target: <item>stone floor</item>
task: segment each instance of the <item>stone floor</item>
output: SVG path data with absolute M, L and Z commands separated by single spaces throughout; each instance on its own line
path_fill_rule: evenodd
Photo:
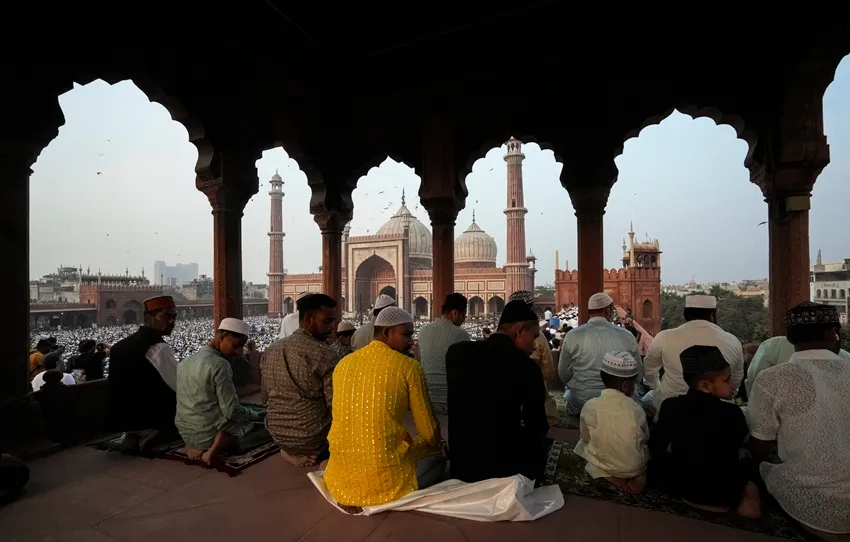
M 32 478 L 23 495 L 0 509 L 0 541 L 69 541 L 227 541 L 375 541 L 434 542 L 511 540 L 540 542 L 551 540 L 594 541 L 756 541 L 779 540 L 774 538 L 662 513 L 567 495 L 564 509 L 533 523 L 484 524 L 410 512 L 394 512 L 371 517 L 349 517 L 335 510 L 318 494 L 303 471 L 284 463 L 279 457 L 271 457 L 233 478 L 222 473 L 168 460 L 150 460 L 78 447 L 30 463 Z

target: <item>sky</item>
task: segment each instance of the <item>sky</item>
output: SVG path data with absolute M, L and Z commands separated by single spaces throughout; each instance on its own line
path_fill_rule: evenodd
M 57 97 L 67 121 L 36 162 L 31 179 L 30 275 L 34 280 L 64 264 L 106 273 L 152 274 L 154 260 L 199 264 L 201 274 L 212 274 L 212 214 L 207 198 L 194 187 L 194 167 L 198 155 L 184 128 L 128 80 L 112 85 L 98 80 Z M 621 267 L 623 240 L 633 222 L 637 240 L 659 239 L 662 252 L 662 281 L 667 284 L 767 278 L 768 274 L 768 243 L 767 206 L 743 165 L 747 145 L 730 128 L 675 112 L 658 125 L 650 126 L 625 144 L 623 154 L 616 160 L 620 176 L 611 193 L 604 220 L 605 267 Z M 267 150 L 257 164 L 261 190 L 245 207 L 243 222 L 243 279 L 267 284 L 270 206 L 268 180 L 278 170 L 284 181 L 284 268 L 291 273 L 317 272 L 321 263 L 321 235 L 309 212 L 310 191 L 305 175 L 282 148 Z M 850 243 L 843 227 L 850 184 L 850 55 L 843 60 L 824 98 L 824 128 L 831 149 L 831 162 L 818 179 L 813 192 L 810 231 L 811 259 L 822 248 L 825 263 L 850 257 Z M 576 268 L 576 220 L 568 194 L 559 183 L 560 165 L 551 153 L 531 143 L 525 145 L 524 176 L 527 248 L 537 256 L 537 284 L 554 283 L 555 251 L 560 251 L 560 268 Z M 353 235 L 371 235 L 399 209 L 403 189 L 411 213 L 430 227 L 429 217 L 418 201 L 419 178 L 410 167 L 388 160 L 361 178 L 354 193 Z M 497 240 L 499 265 L 504 264 L 506 225 L 506 168 L 503 148 L 495 148 L 476 162 L 467 180 L 469 197 L 457 220 L 456 237 L 469 226 L 474 209 L 478 225 Z

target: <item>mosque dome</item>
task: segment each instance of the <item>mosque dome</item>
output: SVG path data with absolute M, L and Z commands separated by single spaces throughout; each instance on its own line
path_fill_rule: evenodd
M 485 264 L 488 266 L 495 266 L 497 255 L 497 245 L 495 239 L 478 226 L 473 212 L 473 219 L 471 225 L 456 239 L 454 249 L 454 259 L 457 264 Z
M 282 182 L 282 177 L 278 174 L 277 170 L 273 176 L 272 175 L 271 182 Z
M 404 192 L 402 195 L 402 205 L 394 215 L 377 231 L 377 235 L 403 235 L 405 227 L 409 229 L 409 257 L 432 261 L 432 235 L 430 230 L 411 213 L 405 204 Z

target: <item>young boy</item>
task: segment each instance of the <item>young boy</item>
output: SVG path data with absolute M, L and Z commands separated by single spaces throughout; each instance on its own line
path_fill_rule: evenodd
M 664 491 L 696 508 L 716 512 L 734 511 L 743 517 L 758 518 L 761 513 L 760 499 L 757 487 L 752 481 L 753 470 L 748 460 L 738 458 L 749 428 L 739 406 L 723 401 L 734 398 L 735 390 L 731 382 L 731 367 L 717 347 L 697 345 L 685 349 L 680 355 L 684 379 L 689 387 L 688 394 L 664 400 L 649 442 L 652 458 L 651 477 L 657 476 L 659 483 Z
M 601 378 L 605 387 L 600 396 L 589 400 L 582 409 L 580 417 L 580 440 L 574 449 L 575 453 L 587 461 L 586 470 L 594 479 L 604 478 L 610 483 L 630 493 L 641 493 L 647 484 L 645 472 L 648 458 L 647 440 L 649 435 L 646 416 L 642 408 L 633 398 L 639 373 L 639 363 L 627 352 L 609 352 L 603 356 Z

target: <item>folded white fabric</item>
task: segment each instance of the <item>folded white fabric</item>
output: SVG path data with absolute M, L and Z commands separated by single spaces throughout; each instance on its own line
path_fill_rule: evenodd
M 416 511 L 482 522 L 513 521 L 533 521 L 564 507 L 563 494 L 558 486 L 554 485 L 534 489 L 534 482 L 520 474 L 511 477 L 491 479 L 473 483 L 467 483 L 454 479 L 445 481 L 426 489 L 415 491 L 395 501 L 381 505 L 364 507 L 359 515 L 367 516 L 389 511 Z M 347 513 L 337 505 L 326 486 L 323 477 L 323 470 L 307 474 L 311 481 L 329 503 L 342 512 Z

